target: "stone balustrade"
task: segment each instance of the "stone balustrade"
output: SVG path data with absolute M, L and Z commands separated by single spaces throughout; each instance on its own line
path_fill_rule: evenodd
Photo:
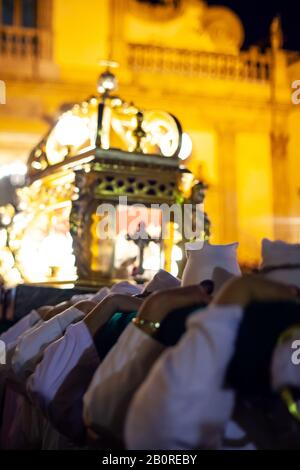
M 149 45 L 135 44 L 128 44 L 128 50 L 127 59 L 129 68 L 135 72 L 181 75 L 198 78 L 199 77 L 245 81 L 266 82 L 270 80 L 271 72 L 271 53 L 262 54 L 255 48 L 251 49 L 236 56 L 223 54 L 210 53 L 191 50 L 168 48 Z

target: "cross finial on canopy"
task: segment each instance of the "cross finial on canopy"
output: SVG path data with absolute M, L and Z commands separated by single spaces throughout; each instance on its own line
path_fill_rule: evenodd
M 158 243 L 162 242 L 160 237 L 152 237 L 148 234 L 146 230 L 146 226 L 145 222 L 141 221 L 138 225 L 136 232 L 133 235 L 127 234 L 126 239 L 129 241 L 133 241 L 137 246 L 139 250 L 139 264 L 137 272 L 138 275 L 144 275 L 143 261 L 144 263 L 144 249 L 148 246 L 150 242 Z

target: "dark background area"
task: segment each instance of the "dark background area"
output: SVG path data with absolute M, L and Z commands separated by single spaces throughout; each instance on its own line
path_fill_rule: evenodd
M 298 0 L 220 0 L 205 0 L 208 5 L 222 5 L 227 6 L 237 13 L 244 25 L 246 36 L 243 48 L 247 48 L 251 45 L 260 45 L 262 48 L 269 47 L 269 31 L 272 20 L 276 15 L 281 15 L 284 37 L 284 48 L 293 51 L 300 51 L 300 1 Z M 160 4 L 161 5 L 173 3 L 175 7 L 179 5 L 182 0 L 138 0 L 139 2 L 144 3 Z
M 257 44 L 264 48 L 269 46 L 269 33 L 271 21 L 279 13 L 282 19 L 282 24 L 284 36 L 284 48 L 291 50 L 300 51 L 300 0 L 277 0 L 273 1 L 263 0 L 206 0 L 209 5 L 222 5 L 227 6 L 237 13 L 244 25 L 246 35 L 244 48 L 248 48 L 250 45 Z

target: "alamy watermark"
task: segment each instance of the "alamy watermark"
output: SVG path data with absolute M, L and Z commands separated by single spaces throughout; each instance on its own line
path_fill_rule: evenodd
M 0 80 L 0 104 L 5 104 L 6 102 L 6 91 L 5 82 Z
M 292 94 L 291 100 L 294 105 L 299 105 L 300 103 L 300 80 L 295 80 L 292 84 L 292 89 L 295 90 Z
M 131 235 L 133 239 L 149 239 L 149 234 L 146 227 L 161 225 L 161 233 L 160 237 L 162 240 L 170 238 L 170 223 L 174 223 L 178 232 L 187 240 L 199 239 L 203 239 L 204 233 L 204 204 L 180 204 L 176 203 L 169 205 L 165 203 L 159 204 L 154 203 L 150 205 L 138 204 L 128 204 L 127 196 L 119 196 L 118 205 L 108 203 L 104 203 L 98 206 L 97 213 L 99 220 L 97 227 L 97 236 L 101 239 L 113 239 L 122 227 Z
M 6 363 L 6 345 L 1 339 L 0 341 L 0 365 L 5 365 Z
M 291 358 L 293 365 L 299 365 L 300 363 L 300 340 L 296 340 L 292 343 L 291 347 L 294 351 L 292 354 Z

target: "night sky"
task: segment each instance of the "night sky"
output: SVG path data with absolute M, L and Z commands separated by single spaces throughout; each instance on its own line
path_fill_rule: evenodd
M 299 0 L 277 0 L 273 1 L 265 0 L 206 0 L 209 5 L 224 5 L 229 7 L 236 12 L 243 22 L 246 33 L 246 37 L 244 47 L 247 47 L 252 44 L 257 44 L 266 47 L 269 45 L 269 29 L 272 18 L 278 14 L 281 14 L 285 42 L 284 45 L 285 49 L 300 51 L 300 4 Z

